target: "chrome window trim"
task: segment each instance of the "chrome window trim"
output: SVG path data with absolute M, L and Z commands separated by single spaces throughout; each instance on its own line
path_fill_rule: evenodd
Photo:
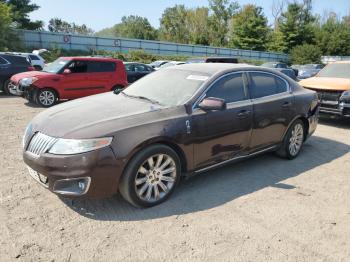
M 279 97 L 283 95 L 290 94 L 292 93 L 292 91 L 289 83 L 283 78 L 275 74 L 270 72 L 260 71 L 256 71 L 252 70 L 254 71 L 247 71 L 248 75 L 250 73 L 257 73 L 268 74 L 278 78 L 285 82 L 287 89 L 287 91 L 280 93 L 267 96 L 265 96 L 257 98 L 251 98 L 252 103 L 253 102 L 266 99 L 267 98 Z
M 204 99 L 208 90 L 218 81 L 227 76 L 235 74 L 242 74 L 247 73 L 245 74 L 254 73 L 261 73 L 271 75 L 280 79 L 286 84 L 287 90 L 287 91 L 280 93 L 272 95 L 262 97 L 258 98 L 249 98 L 245 100 L 234 102 L 227 103 L 227 105 L 230 105 L 243 102 L 249 101 L 249 100 L 253 102 L 261 100 L 268 98 L 279 97 L 283 95 L 289 94 L 293 93 L 292 92 L 289 82 L 280 76 L 274 73 L 264 71 L 254 70 L 241 70 L 243 71 L 238 71 L 227 73 L 221 76 L 208 86 L 193 104 L 192 106 L 192 110 L 198 108 L 198 104 Z M 248 80 L 248 90 L 250 96 L 249 83 L 249 78 Z

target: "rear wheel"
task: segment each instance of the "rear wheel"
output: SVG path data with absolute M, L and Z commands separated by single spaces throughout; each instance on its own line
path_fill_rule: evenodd
M 180 179 L 181 172 L 180 161 L 175 151 L 165 145 L 157 144 L 145 149 L 138 153 L 129 163 L 121 179 L 119 186 L 119 191 L 126 200 L 133 205 L 139 207 L 149 207 L 157 205 L 165 201 L 173 192 Z
M 45 88 L 47 89 L 42 89 L 36 92 L 36 99 L 35 99 L 37 103 L 38 104 L 43 107 L 50 107 L 54 105 L 57 101 L 58 97 L 56 92 L 54 90 Z
M 277 152 L 277 154 L 288 159 L 292 159 L 296 158 L 299 154 L 303 145 L 305 136 L 305 128 L 303 122 L 300 120 L 296 120 L 290 127 L 284 139 L 283 143 L 281 147 Z

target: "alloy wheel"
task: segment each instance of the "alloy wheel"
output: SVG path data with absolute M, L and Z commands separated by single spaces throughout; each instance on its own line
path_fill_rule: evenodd
M 55 95 L 52 91 L 44 90 L 46 91 L 42 91 L 39 96 L 39 100 L 41 104 L 45 106 L 49 106 L 53 104 L 54 104 L 55 100 Z
M 142 200 L 149 203 L 157 201 L 166 197 L 173 187 L 174 187 L 177 175 L 176 163 L 173 158 L 166 154 L 158 154 L 150 157 L 140 166 L 135 177 L 135 190 L 138 197 Z
M 292 156 L 296 156 L 299 152 L 303 143 L 304 139 L 304 132 L 302 124 L 299 123 L 295 125 L 292 131 L 291 136 L 289 140 L 289 151 Z

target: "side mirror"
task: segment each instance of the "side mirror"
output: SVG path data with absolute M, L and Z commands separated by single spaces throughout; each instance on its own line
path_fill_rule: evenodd
M 71 74 L 71 70 L 69 69 L 65 69 L 63 72 L 63 74 Z
M 211 97 L 207 98 L 206 98 L 199 104 L 199 108 L 200 108 L 205 111 L 223 110 L 227 109 L 226 108 L 226 104 L 224 99 L 217 98 Z

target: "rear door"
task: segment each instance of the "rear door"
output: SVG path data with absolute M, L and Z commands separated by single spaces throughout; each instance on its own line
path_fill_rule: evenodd
M 290 90 L 288 82 L 279 76 L 271 73 L 258 71 L 249 73 L 249 88 L 253 104 L 253 111 L 254 111 L 252 136 L 250 144 L 251 151 L 255 151 L 267 148 L 281 142 L 283 136 L 295 113 L 293 108 L 294 98 L 292 93 Z
M 104 61 L 89 61 L 88 64 L 88 77 L 89 85 L 90 91 L 89 89 L 90 94 L 97 94 L 99 93 L 111 91 L 113 87 L 113 78 L 115 77 L 116 71 L 116 65 L 114 62 Z
M 233 73 L 220 78 L 209 88 L 204 97 L 214 97 L 224 99 L 227 104 L 227 109 L 220 111 L 205 111 L 197 107 L 194 108 L 192 119 L 194 142 L 194 155 L 196 167 L 199 168 L 212 165 L 232 158 L 240 155 L 244 155 L 248 147 L 251 134 L 252 122 L 252 104 L 249 98 L 246 83 L 245 75 L 241 73 Z

